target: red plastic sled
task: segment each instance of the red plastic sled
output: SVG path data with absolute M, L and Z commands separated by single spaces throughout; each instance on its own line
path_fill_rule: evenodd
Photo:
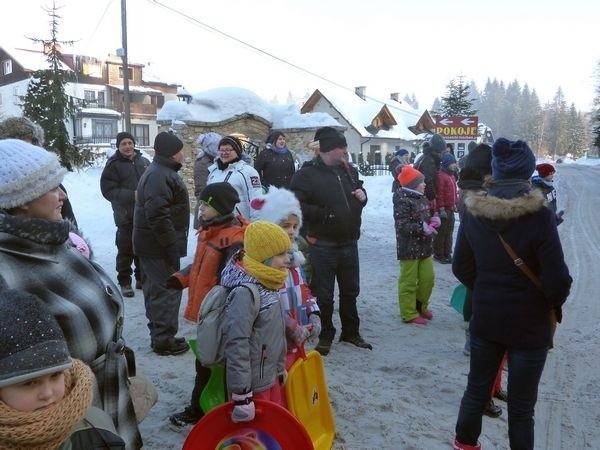
M 309 435 L 301 423 L 286 409 L 272 402 L 256 399 L 254 401 L 256 408 L 255 420 L 249 422 L 233 423 L 231 419 L 231 413 L 233 409 L 233 403 L 229 402 L 213 409 L 200 420 L 192 429 L 183 446 L 183 450 L 223 450 L 232 449 L 253 450 L 257 449 L 272 450 L 314 450 L 313 444 Z

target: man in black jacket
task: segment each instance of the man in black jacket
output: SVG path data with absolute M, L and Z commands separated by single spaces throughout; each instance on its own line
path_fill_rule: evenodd
M 180 269 L 180 258 L 187 255 L 187 242 L 190 219 L 189 197 L 186 186 L 177 172 L 181 169 L 184 158 L 183 143 L 173 133 L 161 132 L 156 137 L 154 144 L 155 156 L 152 162 L 139 181 L 135 205 L 133 241 L 134 252 L 139 258 L 142 270 L 142 285 L 144 294 L 146 313 L 153 351 L 161 355 L 174 355 L 185 353 L 189 348 L 184 338 L 175 337 L 178 330 L 178 317 L 182 294 L 181 290 L 171 287 L 168 283 L 169 277 Z
M 102 194 L 111 204 L 115 224 L 117 228 L 115 242 L 117 247 L 116 266 L 118 284 L 124 297 L 134 297 L 132 286 L 132 274 L 134 275 L 137 289 L 141 289 L 141 277 L 139 259 L 134 255 L 132 242 L 133 226 L 133 219 L 135 203 L 135 194 L 139 180 L 151 161 L 143 156 L 140 151 L 135 149 L 135 139 L 129 132 L 119 132 L 116 137 L 117 151 L 108 159 L 100 179 L 100 185 Z M 132 262 L 135 268 L 132 272 Z
M 429 141 L 423 144 L 423 156 L 414 164 L 414 168 L 420 171 L 425 177 L 426 188 L 425 189 L 425 195 L 430 202 L 430 206 L 432 210 L 435 210 L 435 201 L 437 194 L 437 179 L 438 173 L 441 167 L 441 155 L 446 149 L 446 142 L 440 135 L 434 134 Z
M 362 348 L 372 349 L 371 345 L 364 341 L 359 332 L 360 322 L 355 301 L 360 292 L 359 261 L 357 242 L 359 238 L 362 210 L 367 202 L 367 195 L 356 169 L 347 162 L 347 143 L 343 134 L 331 127 L 324 127 L 317 130 L 315 137 L 320 149 L 319 155 L 305 164 L 293 175 L 290 187 L 300 202 L 306 229 L 306 236 L 310 246 L 310 260 L 312 267 L 311 291 L 316 296 L 321 313 L 322 329 L 316 349 L 323 355 L 328 355 L 336 330 L 332 321 L 334 305 L 334 287 L 337 278 L 339 290 L 339 313 L 342 327 L 340 341 L 348 342 Z

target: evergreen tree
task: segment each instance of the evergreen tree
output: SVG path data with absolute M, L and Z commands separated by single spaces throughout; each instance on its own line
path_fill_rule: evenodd
M 73 78 L 73 73 L 64 66 L 62 62 L 61 45 L 72 45 L 73 41 L 58 41 L 58 26 L 60 17 L 57 12 L 56 4 L 53 4 L 52 9 L 45 9 L 51 19 L 51 28 L 50 39 L 29 38 L 35 43 L 43 45 L 43 52 L 49 65 L 49 69 L 34 71 L 28 86 L 26 95 L 22 97 L 24 114 L 42 127 L 45 133 L 44 147 L 58 154 L 62 165 L 71 171 L 85 162 L 78 149 L 70 140 L 66 125 L 67 121 L 71 121 L 77 110 L 76 99 L 66 94 L 65 87 Z
M 582 116 L 576 109 L 574 103 L 572 103 L 567 113 L 565 136 L 566 153 L 570 153 L 574 157 L 578 157 L 583 156 L 585 152 L 587 139 L 586 140 L 585 125 Z
M 470 86 L 464 82 L 464 77 L 460 76 L 456 79 L 451 80 L 447 86 L 447 95 L 441 99 L 441 108 L 437 114 L 445 117 L 456 116 L 472 116 L 477 114 L 477 111 L 473 109 L 473 100 L 471 99 Z
M 596 94 L 593 100 L 592 120 L 592 134 L 593 140 L 592 145 L 595 147 L 597 156 L 600 156 L 600 61 L 599 59 L 596 69 Z

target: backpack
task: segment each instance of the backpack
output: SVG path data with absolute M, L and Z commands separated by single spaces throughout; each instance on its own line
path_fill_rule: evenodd
M 216 285 L 207 293 L 200 306 L 196 343 L 197 347 L 197 356 L 199 360 L 204 366 L 208 366 L 216 364 L 222 364 L 223 360 L 223 324 L 226 306 L 229 302 L 234 290 L 239 287 L 245 287 L 251 291 L 253 300 L 253 309 L 255 312 L 255 316 L 258 316 L 260 305 L 260 296 L 257 285 L 253 283 L 245 283 L 232 289 L 221 285 Z

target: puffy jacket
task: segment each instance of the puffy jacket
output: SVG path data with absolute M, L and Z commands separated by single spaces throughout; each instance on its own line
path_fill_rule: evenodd
M 285 313 L 277 291 L 270 290 L 259 284 L 257 280 L 243 270 L 241 263 L 231 259 L 222 273 L 221 284 L 234 289 L 233 294 L 227 301 L 224 326 L 224 353 L 226 364 L 226 372 L 227 388 L 230 393 L 260 392 L 271 388 L 275 383 L 279 374 L 284 373 L 287 348 L 285 330 Z M 258 316 L 254 316 L 252 293 L 245 287 L 234 288 L 244 283 L 257 283 L 260 294 L 260 305 Z
M 117 150 L 108 160 L 103 170 L 100 180 L 100 185 L 102 194 L 111 204 L 113 211 L 114 221 L 117 226 L 132 224 L 133 220 L 135 203 L 135 194 L 139 180 L 146 169 L 150 165 L 150 161 L 142 155 L 140 151 L 135 150 L 134 156 L 132 160 L 126 158 Z
M 358 188 L 366 192 L 355 168 L 350 165 L 343 165 L 332 167 L 326 165 L 318 155 L 312 160 L 305 163 L 293 176 L 290 188 L 295 194 L 301 205 L 307 238 L 312 243 L 319 243 L 323 245 L 343 245 L 349 243 L 356 242 L 360 236 L 361 217 L 362 211 L 367 202 L 362 203 L 351 193 Z
M 281 153 L 271 148 L 266 148 L 258 154 L 256 161 L 254 163 L 254 167 L 257 171 L 261 179 L 263 185 L 268 186 L 275 186 L 279 188 L 284 188 L 288 189 L 293 175 L 295 171 L 294 158 L 291 152 L 287 150 Z
M 445 208 L 450 213 L 454 210 L 457 204 L 457 189 L 456 180 L 454 176 L 443 169 L 438 172 L 437 183 L 436 208 L 438 209 Z
M 397 255 L 397 260 L 409 260 L 422 259 L 431 256 L 432 252 L 432 235 L 426 236 L 423 229 L 423 221 L 428 222 L 430 218 L 429 202 L 425 196 L 417 192 L 402 188 L 398 188 L 393 195 L 393 211 L 396 235 Z
M 190 218 L 189 198 L 186 186 L 177 172 L 182 166 L 170 159 L 157 155 L 143 175 L 138 185 L 134 217 L 133 243 L 135 255 L 142 257 L 167 259 L 171 251 L 176 251 L 179 257 L 186 256 L 187 252 L 187 241 Z
M 224 170 L 219 169 L 218 165 L 215 161 L 209 168 L 209 172 L 207 184 L 218 182 L 227 182 L 235 188 L 239 195 L 240 201 L 236 206 L 238 213 L 252 222 L 259 219 L 259 212 L 250 207 L 250 202 L 262 194 L 262 187 L 260 177 L 257 171 L 250 165 L 242 160 L 230 163 Z

